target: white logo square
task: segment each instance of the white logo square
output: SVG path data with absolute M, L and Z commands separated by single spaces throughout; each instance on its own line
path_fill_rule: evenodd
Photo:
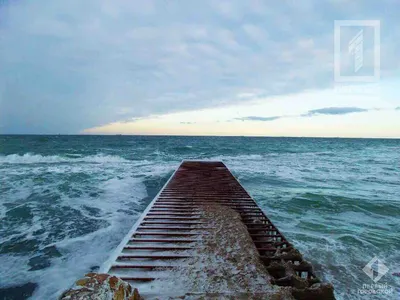
M 380 20 L 335 20 L 334 25 L 334 82 L 374 82 L 380 79 Z M 355 31 L 347 36 L 342 32 L 346 29 Z M 351 71 L 344 75 L 346 65 Z M 370 68 L 370 74 L 363 72 Z M 347 40 L 343 41 L 346 36 Z

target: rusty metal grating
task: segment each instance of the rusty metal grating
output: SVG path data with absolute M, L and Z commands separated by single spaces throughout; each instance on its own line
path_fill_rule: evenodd
M 184 161 L 146 210 L 117 250 L 115 255 L 103 266 L 103 272 L 115 275 L 134 284 L 150 281 L 168 275 L 168 270 L 182 263 L 184 259 L 195 255 L 195 244 L 202 235 L 206 234 L 205 229 L 206 223 L 199 212 L 199 205 L 215 203 L 232 208 L 239 213 L 259 253 L 261 259 L 272 277 L 272 283 L 281 286 L 296 286 L 294 274 L 308 281 L 308 286 L 318 282 L 311 265 L 303 260 L 302 256 L 285 238 L 264 213 L 222 162 L 190 161 Z M 286 262 L 291 262 L 291 272 L 288 273 Z

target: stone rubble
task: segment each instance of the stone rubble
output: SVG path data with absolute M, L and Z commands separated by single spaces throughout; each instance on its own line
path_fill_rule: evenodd
M 87 273 L 85 277 L 76 281 L 74 287 L 73 287 L 65 292 L 60 296 L 59 300 L 142 300 L 143 298 L 139 294 L 138 290 L 131 287 L 131 285 L 116 277 L 108 274 Z

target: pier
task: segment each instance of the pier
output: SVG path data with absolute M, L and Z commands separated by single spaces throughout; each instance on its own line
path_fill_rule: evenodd
M 315 284 L 320 282 L 313 270 L 311 264 L 303 260 L 302 256 L 277 228 L 222 162 L 202 161 L 183 161 L 159 193 L 149 205 L 111 257 L 100 269 L 100 273 L 107 273 L 123 280 L 138 288 L 141 295 L 164 296 L 164 284 L 150 286 L 155 280 L 163 280 L 167 282 L 172 270 L 176 268 L 184 268 L 186 263 L 198 255 L 198 250 L 207 238 L 207 231 L 210 227 L 210 220 L 205 217 L 203 208 L 213 205 L 233 210 L 238 213 L 258 253 L 259 258 L 270 276 L 270 280 L 265 284 L 290 288 L 291 294 L 295 299 L 319 299 L 321 286 Z M 332 296 L 324 299 L 334 299 L 332 290 Z

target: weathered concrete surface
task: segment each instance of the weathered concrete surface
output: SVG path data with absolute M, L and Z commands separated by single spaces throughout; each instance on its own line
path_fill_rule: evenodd
M 259 299 L 293 300 L 290 287 L 280 287 L 270 283 L 271 277 L 268 273 L 246 228 L 242 221 L 240 216 L 235 210 L 217 204 L 199 205 L 199 210 L 207 224 L 203 226 L 205 234 L 196 246 L 197 250 L 196 255 L 186 260 L 187 266 L 171 270 L 169 280 L 175 283 L 177 287 L 183 282 L 187 292 L 179 296 L 171 297 L 170 299 Z

